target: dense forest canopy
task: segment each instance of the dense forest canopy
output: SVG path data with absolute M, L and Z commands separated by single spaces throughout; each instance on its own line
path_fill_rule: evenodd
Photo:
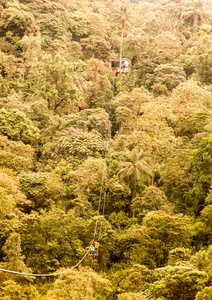
M 197 300 L 212 299 L 212 1 L 194 0 L 57 0 L 0 0 L 0 269 L 39 274 L 61 272 L 69 269 L 82 259 L 91 240 L 100 238 L 99 255 L 93 259 L 93 270 L 90 271 L 92 256 L 86 256 L 80 266 L 57 277 L 39 278 L 0 272 L 0 296 L 2 300 L 104 299 L 125 300 Z

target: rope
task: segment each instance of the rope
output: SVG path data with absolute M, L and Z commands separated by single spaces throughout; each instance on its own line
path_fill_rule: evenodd
M 91 274 L 93 269 L 93 262 L 94 258 L 92 257 L 91 265 L 88 281 L 86 293 L 86 297 L 85 300 L 87 300 L 89 291 L 91 278 Z
M 112 104 L 114 96 L 115 77 L 114 75 L 113 77 L 112 96 L 111 98 L 109 116 L 108 126 L 107 141 L 105 155 L 105 164 L 103 172 L 101 185 L 100 196 L 98 206 L 97 218 L 94 233 L 94 237 L 92 243 L 95 239 L 95 238 L 97 230 L 98 222 L 100 212 L 101 200 L 102 202 L 103 187 L 105 174 L 105 170 L 107 175 L 106 177 L 104 193 L 104 200 L 103 205 L 102 218 L 101 222 L 99 235 L 98 240 L 100 241 L 103 221 L 105 209 L 106 199 L 107 190 L 107 186 L 109 174 L 108 175 L 109 165 L 108 151 L 109 145 L 109 141 L 111 137 L 111 129 L 110 124 L 112 124 Z
M 44 277 L 57 276 L 61 274 L 66 273 L 72 270 L 78 266 L 85 258 L 88 255 L 89 251 L 90 250 L 88 250 L 81 260 L 74 266 L 71 268 L 61 272 L 49 274 L 39 274 L 27 273 L 19 272 L 3 269 L 0 268 L 0 272 L 1 271 L 14 274 L 22 275 L 27 276 L 40 277 Z
M 100 214 L 100 208 L 102 199 L 104 180 L 105 174 L 105 170 L 107 174 L 105 183 L 104 196 L 101 225 L 100 224 L 99 241 L 100 241 L 103 223 L 104 218 L 105 208 L 107 193 L 107 187 L 109 175 L 109 161 L 108 154 L 109 142 L 111 135 L 110 120 L 112 124 L 112 120 L 111 118 L 112 114 L 112 104 L 114 96 L 114 83 L 115 77 L 114 75 L 113 80 L 112 96 L 111 100 L 110 107 L 108 131 L 108 135 L 106 148 L 105 157 L 105 166 L 107 167 L 104 167 L 101 185 L 100 196 L 98 206 L 97 218 L 95 226 L 94 235 L 92 242 L 93 243 L 94 242 L 97 230 L 99 214 Z M 41 277 L 46 277 L 57 276 L 68 272 L 72 270 L 78 266 L 85 258 L 88 254 L 90 250 L 89 248 L 86 253 L 82 258 L 76 265 L 71 268 L 64 271 L 50 274 L 41 274 L 27 273 L 14 271 L 0 268 L 0 271 L 8 273 L 26 276 Z M 87 289 L 86 294 L 86 300 L 88 296 L 91 277 L 91 273 L 93 269 L 93 260 L 94 258 L 92 257 L 91 267 L 89 277 Z
M 105 210 L 106 201 L 107 197 L 107 188 L 109 176 L 109 163 L 110 165 L 109 158 L 109 150 L 108 152 L 109 145 L 109 141 L 111 137 L 111 129 L 109 125 L 108 127 L 108 133 L 107 146 L 105 156 L 106 174 L 107 174 L 105 184 L 104 195 L 104 199 L 102 212 L 102 216 L 100 228 L 98 240 L 100 241 L 104 218 Z M 110 106 L 109 119 L 111 126 L 112 124 L 112 107 L 114 96 L 115 78 L 115 76 L 113 76 L 112 96 L 111 99 Z
M 110 108 L 108 126 L 108 132 L 106 149 L 105 154 L 105 166 L 103 171 L 101 187 L 100 196 L 98 207 L 98 210 L 96 223 L 94 233 L 94 237 L 92 242 L 92 244 L 95 239 L 97 229 L 99 213 L 100 213 L 100 208 L 102 197 L 103 190 L 103 186 L 105 174 L 105 169 L 107 174 L 105 182 L 104 195 L 104 199 L 102 213 L 102 217 L 100 227 L 99 235 L 98 239 L 100 242 L 104 218 L 105 209 L 107 194 L 107 188 L 109 176 L 109 159 L 108 155 L 109 151 L 108 152 L 109 145 L 109 141 L 111 137 L 111 129 L 110 124 L 112 124 L 112 106 L 114 95 L 115 80 L 115 76 L 113 76 L 113 80 L 112 95 L 110 104 Z M 89 288 L 90 288 L 91 274 L 93 269 L 93 265 L 94 257 L 92 257 L 91 267 L 90 270 L 87 287 L 86 291 L 86 295 L 85 300 L 89 299 L 88 298 Z

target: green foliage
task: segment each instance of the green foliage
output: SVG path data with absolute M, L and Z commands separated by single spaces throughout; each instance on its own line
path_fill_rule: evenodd
M 71 162 L 78 164 L 90 156 L 99 157 L 104 153 L 105 148 L 104 143 L 99 133 L 85 132 L 81 130 L 76 130 L 72 129 L 74 130 L 70 130 L 63 134 L 59 134 L 55 139 L 55 145 L 54 156 L 58 159 L 62 158 L 67 159 Z
M 189 1 L 185 10 L 182 15 L 182 18 L 189 23 L 194 26 L 195 30 L 200 23 L 206 23 L 210 20 L 211 16 L 211 13 L 206 6 L 204 1 L 198 0 L 196 1 Z
M 148 186 L 150 187 L 145 187 L 142 197 L 137 197 L 132 200 L 132 205 L 131 203 L 132 210 L 136 216 L 140 217 L 144 217 L 149 211 L 153 211 L 162 210 L 168 212 L 172 211 L 171 210 L 171 206 L 168 202 L 166 197 L 163 191 L 162 192 L 159 188 L 152 186 Z
M 15 142 L 10 140 L 5 136 L 1 135 L 0 138 L 0 166 L 12 169 L 15 171 L 19 172 L 25 170 L 31 169 L 33 166 L 34 152 L 35 152 L 33 148 L 29 145 L 25 145 L 22 141 L 17 141 Z
M 173 204 L 175 212 L 184 212 L 185 210 L 188 214 L 194 212 L 195 208 L 195 204 L 194 200 L 188 197 L 187 193 L 192 183 L 191 179 L 189 179 L 188 174 L 189 165 L 188 160 L 192 150 L 178 149 L 176 153 L 171 157 L 167 158 L 167 159 L 163 165 L 163 169 L 161 172 L 161 179 L 163 183 L 162 188 L 166 195 L 169 201 Z
M 116 212 L 123 211 L 128 212 L 129 210 L 130 190 L 128 186 L 122 181 L 121 181 L 116 177 L 114 176 L 113 178 L 109 179 L 108 183 L 107 202 L 107 211 L 113 212 L 115 211 Z
M 212 259 L 211 261 L 212 255 L 212 246 L 210 245 L 207 249 L 203 250 L 200 251 L 194 254 L 191 258 L 191 264 L 195 266 L 199 271 L 203 271 L 207 273 L 209 277 L 209 281 L 211 284 L 212 280 Z
M 0 292 L 1 298 L 3 300 L 32 300 L 37 298 L 38 294 L 38 293 L 35 287 L 31 285 L 25 286 L 19 284 L 13 280 L 7 280 L 6 282 L 5 280 L 0 288 Z
M 171 265 L 176 265 L 181 262 L 189 261 L 190 257 L 190 249 L 188 248 L 178 248 L 171 250 L 169 254 L 169 259 L 168 264 Z
M 169 251 L 178 247 L 190 246 L 191 226 L 190 221 L 185 217 L 178 215 L 169 215 L 162 211 L 154 211 L 149 213 L 144 217 L 142 225 L 137 225 L 131 226 L 121 234 L 117 235 L 116 246 L 114 253 L 117 259 L 126 262 L 130 260 L 132 264 L 143 264 L 150 268 L 159 267 L 165 265 L 168 259 Z
M 156 299 L 161 296 L 167 299 L 176 299 L 183 300 L 183 299 L 187 300 L 194 299 L 196 293 L 203 288 L 207 282 L 208 278 L 206 273 L 198 271 L 190 266 L 176 266 L 174 267 L 168 266 L 163 268 L 155 270 L 155 274 L 157 279 L 154 283 L 150 285 L 149 289 L 151 293 Z
M 1 13 L 0 32 L 1 36 L 6 36 L 7 40 L 14 44 L 24 36 L 24 34 L 37 33 L 38 29 L 35 19 L 32 13 L 25 11 L 18 2 L 13 3 L 11 2 L 8 3 L 8 7 L 2 10 Z
M 195 300 L 210 300 L 212 297 L 212 287 L 206 287 L 201 291 L 199 291 L 196 295 Z
M 212 269 L 211 264 L 212 219 L 211 180 L 211 118 L 212 114 L 211 57 L 211 1 L 201 1 L 165 0 L 161 1 L 53 0 L 0 0 L 0 202 L 0 266 L 10 269 L 42 273 L 49 273 L 75 265 L 84 255 L 95 231 L 97 238 L 102 223 L 99 254 L 93 261 L 93 271 L 88 270 L 92 257 L 86 257 L 80 268 L 51 280 L 37 279 L 0 272 L 0 298 L 4 300 L 14 299 L 85 299 L 88 280 L 91 275 L 88 299 L 124 299 L 191 300 L 211 297 L 210 290 Z M 129 71 L 114 77 L 107 60 L 124 56 L 131 61 Z M 100 216 L 104 207 L 105 216 Z M 108 155 L 105 161 L 105 150 Z
M 69 113 L 76 109 L 77 104 L 81 99 L 81 92 L 77 86 L 77 81 L 74 75 L 73 68 L 73 64 L 72 64 L 59 54 L 52 56 L 51 54 L 47 54 L 42 57 L 42 60 L 35 65 L 30 71 L 27 77 L 27 82 L 32 86 L 28 92 L 28 98 L 32 97 L 31 95 L 37 94 L 46 101 L 47 106 L 49 110 L 60 115 L 65 113 Z
M 147 298 L 141 294 L 139 293 L 124 293 L 122 294 L 121 294 L 118 296 L 118 300 L 146 300 Z
M 121 162 L 120 167 L 121 170 L 119 172 L 120 178 L 122 179 L 126 178 L 131 180 L 131 194 L 133 200 L 136 196 L 136 184 L 138 180 L 142 178 L 147 182 L 152 174 L 152 172 L 150 168 L 149 168 L 148 164 L 145 159 L 145 154 L 143 150 L 138 151 L 137 149 L 133 149 L 132 151 L 127 150 L 126 154 L 126 158 L 124 162 Z
M 208 134 L 210 135 L 207 138 L 203 138 L 200 143 L 198 149 L 194 151 L 190 161 L 191 174 L 191 178 L 193 182 L 193 188 L 191 192 L 195 196 L 197 200 L 197 204 L 196 211 L 198 212 L 202 209 L 204 205 L 204 201 L 206 197 L 209 192 L 210 187 L 212 183 L 212 178 L 211 176 L 212 172 L 211 168 L 212 168 L 211 164 L 212 154 L 212 134 Z
M 98 37 L 91 35 L 87 38 L 85 38 L 81 40 L 83 46 L 87 55 L 85 56 L 92 57 L 92 56 L 98 59 L 106 59 L 109 57 L 110 51 L 110 47 L 111 49 L 110 43 L 103 38 L 102 37 Z
M 1 46 L 0 55 L 0 87 L 1 97 L 5 97 L 9 95 L 12 89 L 14 89 L 18 91 L 22 85 L 21 82 L 22 73 L 23 73 L 22 59 L 18 58 L 13 54 L 15 53 L 4 53 L 3 50 L 5 50 L 5 52 L 11 52 L 6 48 L 8 48 L 7 42 L 3 41 Z M 5 103 L 5 98 L 1 99 L 1 108 L 4 107 Z
M 26 173 L 21 173 L 19 176 L 20 187 L 32 204 L 31 203 L 32 208 L 36 210 L 37 209 L 49 207 L 50 203 L 51 205 L 51 200 L 56 200 L 63 195 L 64 189 L 64 187 L 60 178 L 58 175 L 47 172 L 30 172 Z
M 76 114 L 71 114 L 67 116 L 63 116 L 66 122 L 65 126 L 79 127 L 80 128 L 89 131 L 98 132 L 105 138 L 109 137 L 108 136 L 108 131 L 110 124 L 109 116 L 108 115 L 105 111 L 104 109 L 99 108 L 97 109 L 85 109 Z
M 112 97 L 112 85 L 110 81 L 110 79 L 108 75 L 108 69 L 106 65 L 100 60 L 91 58 L 87 63 L 86 69 L 87 77 L 87 88 L 86 93 L 82 102 L 80 105 L 81 108 L 103 108 L 107 110 L 109 110 Z
M 85 268 L 81 268 L 80 270 L 74 270 L 61 276 L 57 279 L 53 285 L 53 289 L 48 292 L 48 295 L 55 299 L 62 299 L 67 300 L 71 298 L 78 300 L 82 299 L 82 297 L 86 297 L 87 285 L 89 276 L 91 276 L 90 280 L 90 284 L 88 292 L 87 299 L 108 299 L 111 294 L 111 285 L 109 281 L 105 279 L 100 275 L 93 271 L 92 271 L 90 275 L 90 270 Z
M 2 249 L 5 254 L 5 258 L 3 259 L 7 262 L 4 263 L 4 267 L 11 270 L 15 271 L 24 272 L 26 273 L 32 271 L 28 268 L 27 268 L 24 262 L 25 255 L 22 255 L 21 242 L 20 235 L 16 233 L 11 233 L 11 234 L 6 241 Z
M 126 273 L 127 273 L 120 283 L 120 287 L 123 291 L 128 292 L 140 292 L 146 290 L 151 282 L 152 282 L 152 270 L 149 270 L 146 266 L 137 264 L 137 265 L 132 266 L 132 268 L 128 269 Z
M 86 13 L 82 11 L 76 11 L 75 13 L 71 13 L 70 16 L 71 20 L 69 29 L 72 34 L 72 36 L 73 40 L 78 41 L 82 38 L 84 38 L 87 36 L 88 36 L 89 31 L 88 26 L 88 15 L 84 14 Z
M 152 87 L 154 93 L 154 89 L 157 95 L 159 86 L 159 84 L 163 86 L 166 86 L 168 90 L 171 90 L 178 86 L 182 82 L 186 81 L 186 75 L 182 67 L 170 65 L 171 64 L 161 64 L 154 69 L 154 73 L 152 74 L 147 74 L 146 76 L 146 80 L 145 84 L 149 87 Z
M 195 82 L 189 81 L 188 82 L 181 84 L 173 91 L 171 99 L 172 113 L 168 118 L 171 127 L 173 127 L 174 131 L 177 136 L 188 136 L 186 137 L 191 138 L 196 134 L 203 131 L 203 129 L 206 124 L 211 112 L 211 93 L 205 89 L 198 86 Z
M 146 215 L 143 221 L 143 228 L 147 235 L 142 238 L 144 244 L 141 246 L 146 253 L 146 260 L 150 259 L 158 266 L 163 265 L 167 260 L 168 256 L 168 252 L 172 249 L 182 246 L 186 246 L 190 244 L 191 226 L 189 219 L 179 215 L 169 215 L 162 211 L 156 212 L 151 212 Z M 139 248 L 135 247 L 134 253 L 132 255 L 136 260 L 136 254 Z
M 5 212 L 8 210 L 12 214 L 14 213 L 13 208 L 12 210 L 10 206 L 12 203 L 12 207 L 14 205 L 18 207 L 22 207 L 26 206 L 30 204 L 30 201 L 27 201 L 25 194 L 23 194 L 20 190 L 16 179 L 13 173 L 7 171 L 9 170 L 6 169 L 0 169 L 0 183 L 2 195 L 2 200 L 5 201 L 5 204 L 8 203 L 8 208 L 2 209 L 3 216 L 6 216 Z
M 0 109 L 0 118 L 1 122 L 0 129 L 0 133 L 9 137 L 10 139 L 15 140 L 21 140 L 23 143 L 28 144 L 33 144 L 38 140 L 39 136 L 39 129 L 33 126 L 32 121 L 26 117 L 26 115 L 22 112 L 16 109 L 11 109 L 13 110 L 8 111 L 3 108 L 4 109 Z
M 22 241 L 22 246 L 23 252 L 27 254 L 26 261 L 27 266 L 31 267 L 34 272 L 41 273 L 54 272 L 60 267 L 68 267 L 73 265 L 78 262 L 85 253 L 85 251 L 82 247 L 82 243 L 79 238 L 81 238 L 85 229 L 85 222 L 80 218 L 75 217 L 73 211 L 70 211 L 66 214 L 63 210 L 56 208 L 52 208 L 49 212 L 42 210 L 39 214 L 35 212 L 24 216 L 23 221 L 19 229 Z

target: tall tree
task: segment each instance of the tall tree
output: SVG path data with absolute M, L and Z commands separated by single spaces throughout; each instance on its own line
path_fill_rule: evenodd
M 126 25 L 126 21 L 130 19 L 130 13 L 127 3 L 122 1 L 122 2 L 119 3 L 117 7 L 115 7 L 113 12 L 112 15 L 112 21 L 120 21 L 121 23 L 122 30 L 121 35 L 120 55 L 120 71 L 121 69 L 122 55 L 122 51 L 123 41 L 124 33 Z
M 188 5 L 187 9 L 182 13 L 182 18 L 187 21 L 191 23 L 196 29 L 198 25 L 202 23 L 208 23 L 212 16 L 211 12 L 210 12 L 206 6 L 206 1 L 204 0 L 189 0 L 191 1 L 187 1 Z
M 121 169 L 118 174 L 119 174 L 121 178 L 129 178 L 131 181 L 132 185 L 131 192 L 131 196 L 133 200 L 136 196 L 136 184 L 139 179 L 143 176 L 147 180 L 152 176 L 152 172 L 148 164 L 145 159 L 145 154 L 143 150 L 138 151 L 137 149 L 133 149 L 132 151 L 127 150 L 126 155 L 126 161 L 121 163 L 120 165 Z

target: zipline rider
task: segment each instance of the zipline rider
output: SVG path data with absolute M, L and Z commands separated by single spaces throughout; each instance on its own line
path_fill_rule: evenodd
M 95 243 L 94 241 L 94 248 L 95 246 L 94 251 L 94 255 L 97 255 L 98 256 L 99 242 L 99 241 L 98 239 Z

